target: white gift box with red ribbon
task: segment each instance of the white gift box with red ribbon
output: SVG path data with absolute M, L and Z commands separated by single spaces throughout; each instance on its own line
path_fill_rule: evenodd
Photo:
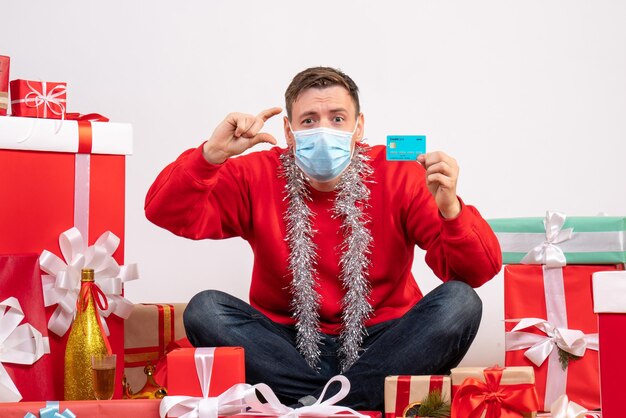
M 130 155 L 133 151 L 133 132 L 132 125 L 128 123 L 97 122 L 70 120 L 37 119 L 22 117 L 10 117 L 0 117 L 0 149 L 24 150 L 29 151 L 43 151 L 96 154 Z

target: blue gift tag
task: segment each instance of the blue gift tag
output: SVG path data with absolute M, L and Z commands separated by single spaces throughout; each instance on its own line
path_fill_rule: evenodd
M 387 135 L 386 159 L 392 161 L 416 161 L 417 156 L 426 152 L 426 137 L 422 135 Z

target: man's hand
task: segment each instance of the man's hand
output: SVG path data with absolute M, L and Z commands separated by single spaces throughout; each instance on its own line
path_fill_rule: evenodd
M 221 164 L 229 158 L 233 156 L 238 155 L 257 144 L 264 142 L 276 145 L 278 141 L 271 135 L 260 131 L 266 121 L 272 117 L 281 113 L 282 109 L 279 107 L 274 107 L 262 111 L 256 116 L 248 114 L 238 113 L 230 113 L 216 128 L 210 138 L 203 146 L 203 155 L 208 162 L 214 164 Z
M 419 155 L 417 161 L 423 165 L 426 170 L 426 181 L 428 189 L 434 197 L 438 208 L 444 218 L 449 219 L 455 218 L 461 212 L 461 205 L 456 194 L 456 187 L 458 178 L 459 168 L 455 159 L 442 152 L 438 151 Z

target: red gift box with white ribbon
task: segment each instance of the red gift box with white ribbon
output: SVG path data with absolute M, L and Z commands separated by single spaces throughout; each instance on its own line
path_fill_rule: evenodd
M 10 82 L 11 108 L 13 116 L 53 119 L 64 119 L 66 112 L 66 83 L 62 82 L 54 82 L 38 81 L 17 79 Z
M 93 122 L 88 121 L 39 119 L 15 117 L 0 117 L 0 230 L 0 254 L 23 252 L 46 253 L 52 264 L 43 283 L 48 306 L 46 310 L 49 326 L 57 330 L 49 333 L 56 393 L 52 399 L 63 399 L 64 355 L 65 347 L 72 316 L 72 296 L 80 284 L 70 270 L 85 253 L 96 250 L 104 254 L 103 265 L 97 268 L 96 276 L 109 266 L 122 276 L 130 270 L 124 268 L 125 162 L 125 155 L 132 153 L 132 127 L 128 124 Z M 109 277 L 102 285 L 111 297 L 106 319 L 113 351 L 118 354 L 117 381 L 121 382 L 123 367 L 123 319 L 116 315 L 108 315 L 114 310 L 118 313 L 128 310 L 128 305 L 121 295 L 123 281 L 120 277 Z M 116 388 L 116 397 L 121 396 L 121 383 Z M 68 280 L 64 282 L 57 273 L 63 273 Z
M 0 255 L 0 348 L 0 402 L 31 401 L 45 399 L 54 396 L 54 387 L 52 379 L 52 362 L 49 354 L 48 332 L 39 271 L 38 254 L 8 254 Z
M 590 266 L 580 265 L 550 268 L 539 265 L 507 265 L 504 270 L 504 278 L 506 334 L 505 339 L 506 351 L 505 366 L 530 366 L 534 368 L 541 411 L 548 411 L 552 403 L 563 394 L 567 394 L 571 400 L 587 409 L 592 410 L 600 407 L 599 372 L 598 363 L 598 336 L 597 319 L 593 309 L 591 276 L 596 272 L 620 269 L 621 265 L 605 266 L 598 265 Z

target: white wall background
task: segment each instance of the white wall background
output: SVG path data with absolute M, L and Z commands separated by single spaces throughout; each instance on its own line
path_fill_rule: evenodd
M 352 76 L 361 89 L 362 108 L 366 117 L 366 134 L 371 144 L 381 144 L 390 133 L 427 134 L 429 150 L 441 149 L 457 158 L 461 167 L 459 194 L 487 217 L 542 216 L 547 209 L 562 210 L 571 215 L 626 214 L 625 180 L 626 116 L 626 1 L 599 0 L 349 1 L 316 0 L 311 2 L 234 0 L 192 1 L 21 1 L 2 1 L 0 53 L 12 57 L 11 77 L 68 82 L 69 111 L 99 112 L 116 121 L 135 125 L 135 154 L 127 159 L 126 261 L 139 263 L 143 279 L 128 285 L 125 294 L 133 301 L 183 302 L 204 288 L 218 288 L 246 299 L 251 269 L 251 252 L 243 240 L 192 242 L 155 227 L 143 217 L 144 194 L 160 170 L 185 149 L 199 145 L 230 110 L 255 113 L 269 106 L 283 105 L 283 93 L 294 74 L 311 65 L 337 66 Z M 463 364 L 488 365 L 503 361 L 503 288 L 501 275 L 478 290 L 485 307 L 481 332 Z M 438 284 L 418 251 L 413 272 L 426 292 Z M 266 126 L 284 144 L 281 121 L 277 117 Z

